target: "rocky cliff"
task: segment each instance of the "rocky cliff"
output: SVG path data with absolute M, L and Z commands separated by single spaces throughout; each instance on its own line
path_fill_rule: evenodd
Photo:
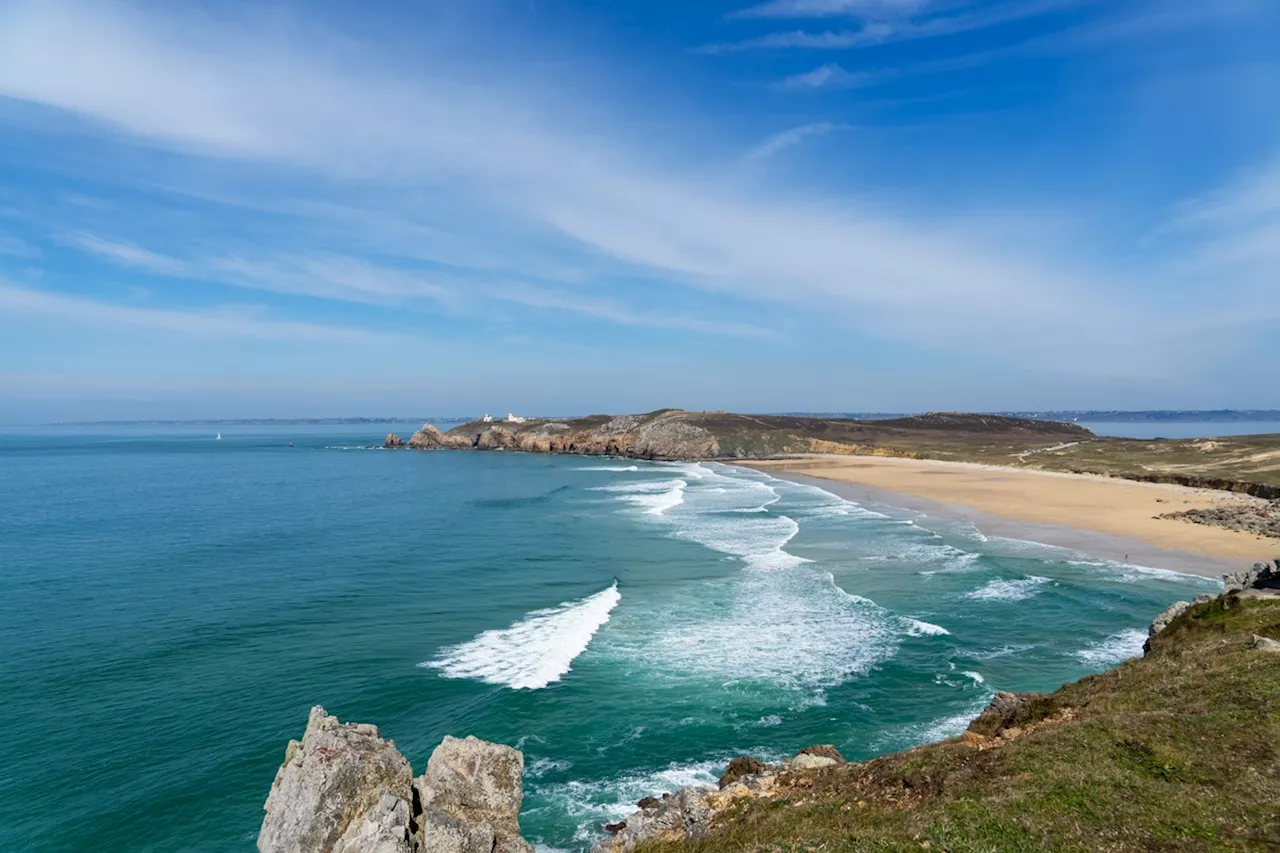
M 417 449 L 465 449 L 563 453 L 662 460 L 755 459 L 802 453 L 865 454 L 912 457 L 919 454 L 911 448 L 912 442 L 937 442 L 941 434 L 951 441 L 987 442 L 1005 440 L 1037 446 L 1055 439 L 1078 439 L 1092 435 L 1078 426 L 1023 419 L 959 414 L 873 421 L 699 412 L 668 409 L 645 414 L 616 416 L 599 415 L 567 420 L 532 419 L 522 423 L 494 422 L 471 422 L 444 432 L 428 424 L 401 445 L 397 437 L 389 435 L 385 447 L 406 446 Z
M 373 724 L 341 723 L 318 706 L 312 709 L 302 741 L 290 741 L 265 806 L 266 813 L 258 839 L 259 853 L 533 853 L 519 833 L 518 817 L 523 795 L 523 756 L 518 750 L 472 738 L 447 738 L 434 750 L 422 775 L 413 778 L 409 763 Z

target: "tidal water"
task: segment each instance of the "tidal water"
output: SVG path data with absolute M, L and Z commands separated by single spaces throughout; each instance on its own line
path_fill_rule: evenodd
M 523 748 L 527 764 L 523 833 L 541 849 L 581 850 L 642 796 L 713 778 L 736 753 L 779 759 L 810 743 L 833 743 L 854 760 L 958 733 L 997 689 L 1047 690 L 1140 652 L 1147 622 L 1168 603 L 1217 587 L 1211 580 L 1103 561 L 1029 542 L 986 538 L 964 523 L 844 500 L 819 489 L 717 464 L 652 464 L 569 457 L 369 450 L 389 429 L 385 426 L 222 428 L 155 428 L 13 430 L 0 434 L 0 705 L 6 729 L 0 771 L 0 850 L 244 851 L 253 849 L 264 800 L 289 738 L 300 736 L 313 703 L 347 720 L 377 723 L 419 771 L 442 736 L 471 734 Z

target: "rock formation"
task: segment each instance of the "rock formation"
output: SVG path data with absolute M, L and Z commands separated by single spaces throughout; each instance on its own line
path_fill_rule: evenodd
M 394 433 L 388 433 L 384 442 L 384 447 L 393 448 L 397 448 L 406 446 L 404 440 Z
M 1223 581 L 1227 592 L 1243 592 L 1261 590 L 1280 590 L 1280 557 L 1272 563 L 1257 562 L 1248 570 L 1233 573 L 1223 576 Z
M 376 725 L 341 723 L 318 706 L 312 709 L 302 741 L 290 741 L 265 806 L 266 812 L 257 844 L 260 853 L 309 853 L 355 849 L 356 838 L 389 837 L 388 852 L 411 851 L 406 819 L 396 828 L 393 821 L 408 817 L 412 777 L 410 766 L 391 741 L 382 739 Z
M 341 723 L 318 706 L 312 709 L 302 742 L 291 741 L 266 803 L 266 813 L 258 839 L 259 853 L 531 853 L 532 849 L 519 834 L 518 817 L 522 797 L 523 756 L 516 750 L 469 737 L 463 740 L 448 737 L 432 754 L 425 773 L 414 780 L 409 763 L 390 740 L 382 739 L 376 725 Z

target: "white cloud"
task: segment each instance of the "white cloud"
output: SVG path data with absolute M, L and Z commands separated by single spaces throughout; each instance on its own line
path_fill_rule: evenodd
M 770 137 L 749 151 L 744 158 L 749 161 L 758 161 L 769 157 L 784 149 L 795 146 L 812 137 L 826 134 L 839 129 L 849 129 L 848 125 L 825 122 L 816 122 L 785 130 Z
M 50 317 L 58 320 L 107 327 L 139 327 L 202 337 L 232 338 L 239 337 L 281 341 L 338 343 L 368 345 L 388 342 L 398 336 L 374 333 L 363 329 L 269 318 L 254 310 L 231 308 L 191 311 L 130 306 L 28 288 L 0 282 L 0 306 L 10 313 Z
M 70 242 L 79 249 L 97 255 L 117 264 L 137 268 L 160 275 L 177 276 L 188 274 L 187 265 L 178 259 L 155 253 L 132 244 L 111 241 L 89 234 L 77 234 L 70 237 Z
M 897 17 L 913 14 L 929 6 L 932 0 L 770 0 L 764 3 L 731 13 L 731 18 L 812 18 L 848 16 L 853 17 Z
M 869 72 L 850 72 L 837 63 L 828 63 L 813 69 L 787 77 L 773 84 L 773 88 L 785 91 L 806 91 L 856 88 L 870 84 L 876 80 L 876 75 Z
M 634 278 L 645 277 L 725 296 L 798 309 L 829 324 L 925 346 L 1009 355 L 1034 363 L 1068 358 L 1076 369 L 1109 368 L 1126 357 L 1141 361 L 1144 327 L 1123 297 L 1123 286 L 1079 261 L 1069 263 L 975 237 L 961 221 L 941 221 L 925 212 L 889 215 L 856 198 L 799 199 L 708 175 L 706 145 L 690 145 L 688 162 L 659 162 L 648 139 L 620 141 L 598 126 L 576 131 L 578 114 L 523 88 L 468 87 L 464 70 L 399 69 L 309 31 L 305 47 L 203 20 L 200 26 L 169 26 L 115 5 L 45 2 L 0 7 L 0 93 L 72 112 L 128 134 L 144 144 L 298 173 L 376 186 L 385 199 L 394 187 L 411 196 L 443 191 L 475 220 L 497 214 L 522 227 L 527 240 L 557 240 L 584 260 Z M 390 299 L 422 284 L 362 269 L 306 268 L 269 259 L 199 271 L 268 286 Z M 860 84 L 864 77 L 834 64 L 795 77 L 788 86 L 817 89 Z M 575 310 L 618 315 L 613 304 L 577 301 Z M 533 85 L 516 74 L 512 87 Z M 639 315 L 650 323 L 667 315 Z

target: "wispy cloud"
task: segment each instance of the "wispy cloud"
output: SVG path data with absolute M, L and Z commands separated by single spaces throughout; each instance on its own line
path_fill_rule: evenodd
M 33 258 L 38 257 L 42 254 L 39 248 L 25 241 L 15 237 L 0 234 L 0 255 L 23 258 Z
M 838 17 L 898 17 L 916 13 L 937 0 L 769 0 L 767 2 L 732 12 L 729 18 L 779 18 L 784 19 Z
M 798 145 L 809 138 L 826 134 L 839 129 L 848 129 L 850 125 L 828 122 L 818 122 L 800 126 L 783 131 L 770 137 L 752 149 L 743 158 L 748 161 L 759 161 L 769 157 L 784 149 Z
M 709 334 L 748 338 L 762 338 L 774 336 L 773 331 L 755 325 L 639 310 L 616 301 L 563 290 L 552 290 L 525 285 L 513 285 L 491 289 L 490 293 L 496 298 L 531 307 L 567 311 L 626 325 L 674 329 Z
M 699 53 L 720 54 L 757 50 L 801 49 L 846 50 L 880 44 L 946 36 L 989 28 L 1022 19 L 1039 16 L 1061 10 L 1071 5 L 1070 0 L 1022 0 L 957 12 L 950 9 L 941 14 L 926 14 L 938 3 L 870 4 L 817 4 L 824 9 L 841 11 L 803 12 L 809 6 L 797 0 L 767 5 L 754 9 L 772 9 L 772 13 L 746 15 L 745 9 L 741 17 L 806 18 L 848 16 L 864 18 L 860 29 L 813 33 L 802 30 L 778 32 L 731 42 L 712 43 L 696 49 Z
M 188 274 L 188 265 L 179 259 L 155 253 L 132 244 L 107 240 L 94 235 L 81 233 L 70 236 L 69 241 L 75 247 L 120 265 L 141 269 L 154 274 L 173 276 L 184 276 Z
M 300 341 L 367 345 L 387 343 L 399 336 L 376 333 L 357 328 L 310 323 L 266 317 L 258 310 L 242 308 L 224 308 L 188 311 L 124 305 L 13 285 L 0 281 L 0 307 L 11 313 L 51 317 L 59 320 L 108 327 L 139 327 L 202 337 L 234 338 L 239 337 L 279 341 Z
M 446 188 L 452 191 L 442 221 L 498 217 L 531 238 L 556 240 L 576 256 L 627 278 L 695 289 L 703 294 L 795 309 L 839 327 L 928 347 L 956 346 L 1083 370 L 1099 369 L 1143 354 L 1141 306 L 1126 306 L 1116 281 L 1078 258 L 1068 260 L 975 236 L 961 219 L 879 210 L 866 198 L 800 198 L 710 175 L 688 164 L 705 162 L 705 147 L 695 146 L 699 158 L 662 157 L 646 139 L 619 139 L 594 124 L 577 122 L 571 107 L 491 85 L 468 87 L 464 75 L 417 67 L 410 74 L 310 33 L 305 48 L 216 24 L 184 28 L 134 14 L 122 5 L 41 2 L 0 5 L 0 93 L 72 113 L 147 145 L 260 169 L 277 168 L 377 187 L 390 212 L 398 202 L 411 222 L 419 213 L 408 200 Z M 288 289 L 318 277 L 324 287 L 385 298 L 413 285 L 400 279 L 329 276 L 291 264 L 281 272 L 271 260 L 220 272 Z M 814 90 L 863 85 L 868 75 L 831 64 L 791 79 L 783 87 Z M 621 317 L 622 308 L 573 300 L 577 311 Z M 640 313 L 644 322 L 684 320 Z M 343 56 L 340 67 L 324 57 Z
M 772 84 L 772 88 L 782 91 L 804 91 L 850 89 L 869 85 L 877 80 L 877 76 L 870 72 L 850 72 L 837 63 L 827 63 L 810 71 L 792 75 Z

